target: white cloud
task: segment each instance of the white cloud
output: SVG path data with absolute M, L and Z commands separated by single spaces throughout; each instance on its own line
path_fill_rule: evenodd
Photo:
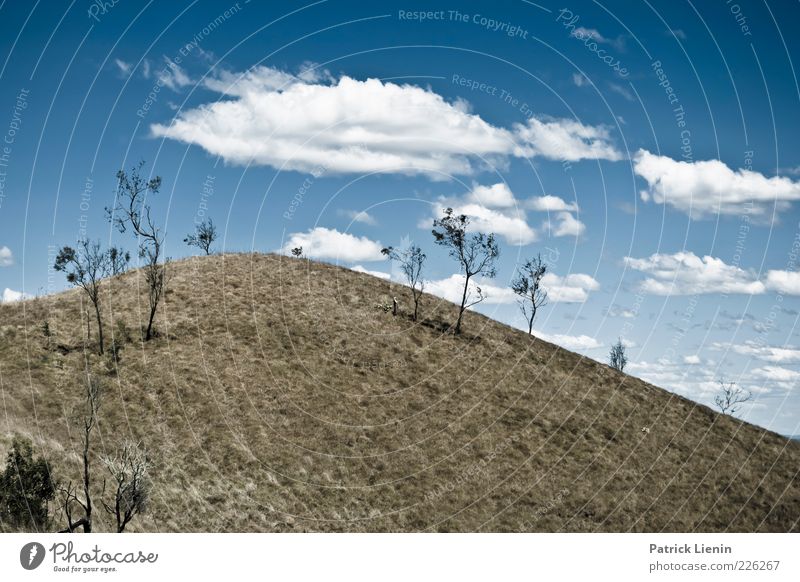
M 766 283 L 766 287 L 771 290 L 790 295 L 800 295 L 800 272 L 792 271 L 772 270 L 767 273 Z
M 709 256 L 699 257 L 691 252 L 684 251 L 673 254 L 654 254 L 644 260 L 625 256 L 625 263 L 631 268 L 650 275 L 641 283 L 640 288 L 643 292 L 659 295 L 687 295 L 713 293 L 740 294 L 762 294 L 765 290 L 764 284 L 756 279 L 755 275 L 736 266 L 727 265 L 720 259 Z
M 543 228 L 551 233 L 551 235 L 556 237 L 567 236 L 579 237 L 585 230 L 587 226 L 568 212 L 559 212 L 554 218 L 544 222 Z
M 315 259 L 326 259 L 347 262 L 378 261 L 386 259 L 381 252 L 382 246 L 379 242 L 373 241 L 365 237 L 358 237 L 348 233 L 343 233 L 336 230 L 322 227 L 317 227 L 305 233 L 292 233 L 281 251 L 287 254 L 295 247 L 302 247 L 304 256 Z
M 528 120 L 527 126 L 517 126 L 517 134 L 530 148 L 530 152 L 534 155 L 538 155 L 552 160 L 577 161 L 584 159 L 603 159 L 613 161 L 621 160 L 623 156 L 610 142 L 609 129 L 603 126 L 591 126 L 585 125 L 576 120 L 541 118 L 534 117 Z
M 777 366 L 765 366 L 752 370 L 751 375 L 756 378 L 775 383 L 782 388 L 787 389 L 793 389 L 800 380 L 800 371 L 793 370 Z
M 130 74 L 131 68 L 131 64 L 117 58 L 113 60 L 115 64 L 118 68 L 121 74 L 126 76 Z
M 29 294 L 12 290 L 6 287 L 2 295 L 2 303 L 8 303 L 20 301 L 26 299 L 32 298 L 33 297 Z
M 685 364 L 690 365 L 698 365 L 702 362 L 701 361 L 700 357 L 697 355 L 687 355 L 689 356 L 684 356 L 683 361 Z
M 742 344 L 738 344 L 722 342 L 713 342 L 712 349 L 723 351 L 731 351 L 737 354 L 749 356 L 761 360 L 776 363 L 800 363 L 800 349 L 793 346 L 775 346 L 765 345 L 751 340 L 747 340 Z
M 573 83 L 578 87 L 588 86 L 590 83 L 589 79 L 585 75 L 581 73 L 573 73 L 572 78 Z
M 548 342 L 553 343 L 569 350 L 588 350 L 602 347 L 602 344 L 594 338 L 586 335 L 577 335 L 577 336 L 562 334 L 550 334 L 538 332 L 535 335 Z
M 343 216 L 346 216 L 354 222 L 362 223 L 372 226 L 378 225 L 376 219 L 371 215 L 365 211 L 345 210 L 339 210 L 338 213 Z
M 718 213 L 726 215 L 740 215 L 748 213 L 755 219 L 767 220 L 771 217 L 773 206 L 779 211 L 785 211 L 792 201 L 800 199 L 800 184 L 785 177 L 767 177 L 757 172 L 741 169 L 734 171 L 722 162 L 717 160 L 689 162 L 675 160 L 666 156 L 655 155 L 640 149 L 634 157 L 634 171 L 647 181 L 649 189 L 642 192 L 642 199 L 646 201 L 652 200 L 659 204 L 667 204 L 688 214 L 693 218 L 704 218 Z M 746 205 L 751 202 L 753 207 L 748 209 Z
M 604 312 L 606 316 L 611 317 L 618 317 L 630 319 L 631 318 L 635 318 L 637 314 L 634 310 L 630 309 L 614 304 L 607 308 Z
M 390 280 L 392 276 L 388 273 L 379 271 L 369 270 L 360 265 L 357 265 L 350 268 L 356 272 L 368 274 L 385 280 Z
M 542 280 L 542 287 L 548 292 L 548 301 L 555 303 L 582 303 L 587 300 L 589 291 L 593 291 L 600 288 L 600 284 L 591 276 L 584 274 L 570 274 L 562 277 L 552 273 L 546 273 Z
M 2 246 L 0 249 L 0 267 L 6 267 L 10 266 L 14 264 L 14 259 L 13 254 L 10 248 L 6 246 Z
M 408 84 L 401 85 L 376 79 L 358 80 L 345 76 L 333 81 L 323 76 L 302 73 L 298 76 L 267 67 L 257 67 L 244 74 L 225 72 L 204 82 L 205 87 L 231 98 L 209 103 L 184 111 L 169 125 L 151 125 L 152 135 L 197 145 L 229 162 L 240 164 L 254 163 L 288 170 L 307 171 L 322 166 L 332 173 L 388 172 L 406 174 L 425 173 L 434 178 L 452 174 L 466 175 L 475 172 L 478 157 L 494 162 L 512 156 L 539 156 L 559 160 L 601 159 L 618 160 L 623 157 L 611 143 L 608 128 L 585 125 L 575 120 L 532 118 L 525 124 L 515 124 L 511 129 L 494 126 L 469 111 L 469 105 L 461 100 L 449 102 L 431 90 Z M 192 82 L 181 69 L 170 66 L 165 81 L 175 87 Z
M 493 233 L 503 237 L 508 244 L 522 246 L 535 242 L 538 238 L 537 232 L 528 225 L 525 211 L 521 207 L 506 184 L 500 183 L 491 186 L 473 185 L 471 191 L 462 197 L 441 197 L 432 207 L 433 217 L 440 217 L 446 208 L 452 208 L 456 215 L 464 214 L 470 218 L 468 230 L 472 232 Z M 421 222 L 420 227 L 430 228 L 432 219 Z
M 559 197 L 551 195 L 546 195 L 544 196 L 536 197 L 529 199 L 524 202 L 525 207 L 535 211 L 546 212 L 573 211 L 577 211 L 578 207 L 577 203 L 568 203 Z
M 180 65 L 166 57 L 164 58 L 165 66 L 156 72 L 156 76 L 161 85 L 165 86 L 176 92 L 183 87 L 193 84 L 194 82 Z
M 444 279 L 427 281 L 425 291 L 445 299 L 454 303 L 460 304 L 464 287 L 464 275 L 460 274 L 454 274 L 449 277 Z M 505 304 L 514 303 L 517 297 L 510 288 L 497 286 L 483 280 L 476 282 L 474 279 L 470 281 L 469 293 L 473 300 L 477 297 L 478 286 L 487 298 L 481 303 L 486 304 Z

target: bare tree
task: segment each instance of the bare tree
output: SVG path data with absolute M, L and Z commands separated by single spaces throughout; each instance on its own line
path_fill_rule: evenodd
M 110 265 L 111 275 L 115 276 L 125 272 L 131 258 L 130 253 L 121 248 L 116 247 L 112 247 L 108 250 L 108 254 Z
M 616 370 L 622 372 L 627 364 L 626 348 L 619 337 L 618 342 L 612 346 L 609 355 L 609 365 Z
M 303 254 L 303 248 L 304 247 L 300 246 L 299 247 L 295 247 L 291 249 L 291 253 L 294 257 L 298 258 L 302 258 Z
M 79 498 L 78 487 L 70 483 L 60 488 L 64 497 L 63 507 L 68 526 L 59 533 L 71 533 L 81 526 L 84 533 L 92 533 L 92 513 L 93 509 L 91 494 L 91 466 L 90 462 L 91 434 L 97 422 L 101 396 L 101 386 L 99 380 L 87 372 L 84 408 L 82 421 L 83 435 L 83 449 L 82 453 L 83 469 L 83 496 Z M 73 519 L 73 512 L 76 505 L 83 515 L 77 519 Z
M 113 456 L 103 458 L 103 462 L 116 485 L 113 503 L 103 503 L 105 510 L 115 518 L 118 533 L 122 533 L 129 522 L 137 515 L 143 513 L 146 509 L 149 499 L 151 484 L 148 472 L 149 462 L 146 454 L 137 443 L 126 441 L 119 452 Z
M 476 233 L 468 234 L 469 218 L 465 215 L 454 215 L 453 208 L 447 208 L 442 218 L 434 220 L 434 227 L 432 232 L 436 243 L 449 249 L 450 256 L 458 261 L 465 276 L 464 287 L 457 321 L 454 332 L 460 334 L 463 315 L 466 309 L 484 300 L 486 296 L 480 287 L 476 286 L 477 296 L 473 299 L 470 292 L 469 285 L 472 278 L 479 274 L 492 279 L 496 274 L 494 263 L 499 255 L 499 247 L 493 234 Z
M 196 225 L 195 232 L 188 235 L 184 238 L 184 242 L 188 245 L 197 247 L 204 251 L 206 255 L 211 255 L 211 246 L 217 238 L 217 231 L 212 219 L 208 219 Z
M 546 290 L 541 287 L 541 281 L 548 269 L 540 254 L 535 258 L 527 260 L 519 270 L 516 278 L 512 281 L 511 288 L 520 298 L 518 302 L 520 309 L 528 323 L 529 334 L 532 334 L 532 328 L 538 309 L 546 305 L 548 296 Z
M 423 266 L 426 259 L 426 255 L 419 246 L 412 245 L 407 249 L 399 251 L 391 247 L 383 248 L 381 252 L 390 259 L 399 263 L 408 283 L 411 288 L 414 305 L 413 321 L 417 321 L 418 316 L 419 303 L 424 289 L 424 280 L 422 277 Z
M 108 253 L 102 251 L 99 242 L 90 242 L 86 239 L 78 241 L 77 250 L 67 245 L 61 248 L 55 260 L 54 269 L 65 273 L 68 282 L 83 289 L 94 307 L 98 329 L 99 343 L 99 353 L 104 354 L 104 343 L 103 324 L 101 314 L 101 280 L 110 274 L 111 265 Z
M 726 382 L 723 380 L 717 380 L 721 390 L 714 398 L 714 402 L 720 409 L 722 414 L 727 414 L 732 416 L 741 409 L 741 405 L 752 399 L 752 393 L 739 387 L 733 382 Z
M 116 207 L 106 209 L 108 217 L 121 233 L 125 233 L 129 226 L 138 239 L 139 247 L 139 257 L 145 259 L 145 276 L 148 287 L 148 298 L 150 311 L 144 340 L 152 339 L 153 323 L 159 302 L 162 297 L 166 283 L 166 264 L 161 263 L 162 256 L 163 234 L 152 220 L 150 207 L 147 203 L 147 196 L 157 194 L 160 188 L 161 180 L 158 176 L 148 180 L 139 174 L 145 162 L 141 162 L 127 173 L 123 170 L 117 172 L 118 185 Z

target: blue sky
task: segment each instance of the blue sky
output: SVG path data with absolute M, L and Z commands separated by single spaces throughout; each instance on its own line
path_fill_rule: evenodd
M 142 161 L 165 181 L 153 209 L 166 228 L 168 255 L 179 258 L 191 252 L 180 242 L 198 219 L 211 215 L 222 228 L 224 250 L 274 251 L 301 243 L 310 255 L 366 271 L 392 273 L 376 248 L 414 242 L 426 249 L 428 288 L 448 298 L 458 286 L 457 267 L 432 241 L 429 222 L 443 207 L 452 206 L 472 216 L 475 228 L 499 233 L 502 249 L 496 280 L 484 282 L 490 298 L 477 309 L 513 326 L 525 325 L 507 288 L 518 262 L 540 252 L 550 264 L 550 302 L 533 326 L 538 335 L 602 361 L 618 336 L 629 344 L 630 373 L 710 405 L 719 378 L 735 381 L 757 395 L 743 417 L 788 435 L 800 433 L 799 277 L 795 255 L 800 234 L 800 91 L 793 62 L 800 52 L 789 27 L 800 15 L 795 3 L 643 3 L 335 2 L 312 3 L 199 2 L 189 3 L 4 2 L 0 7 L 0 134 L 0 288 L 6 300 L 64 289 L 65 281 L 47 276 L 54 248 L 84 235 L 127 245 L 108 225 L 102 209 L 113 202 L 115 170 Z

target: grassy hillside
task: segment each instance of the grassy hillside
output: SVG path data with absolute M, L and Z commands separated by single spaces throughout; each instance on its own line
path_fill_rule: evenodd
M 125 436 L 144 441 L 153 459 L 154 497 L 149 512 L 130 526 L 132 531 L 784 531 L 800 529 L 800 443 L 733 419 L 482 316 L 468 313 L 460 338 L 445 332 L 457 313 L 454 305 L 426 295 L 422 307 L 425 320 L 417 324 L 376 307 L 396 294 L 406 312 L 412 306 L 406 290 L 376 278 L 329 265 L 265 255 L 199 257 L 172 264 L 168 295 L 156 321 L 160 336 L 143 345 L 135 338 L 123 348 L 119 365 L 83 350 L 86 325 L 80 321 L 81 294 L 76 290 L 17 304 L 0 305 L 0 454 L 5 455 L 14 432 L 29 436 L 62 478 L 79 479 L 80 439 L 75 411 L 82 396 L 81 374 L 87 362 L 105 382 L 96 452 L 111 451 Z M 106 286 L 105 316 L 109 331 L 121 321 L 133 331 L 146 319 L 147 300 L 139 272 L 120 276 Z M 98 511 L 96 529 L 108 530 L 109 520 Z M 43 321 L 48 320 L 52 338 L 44 337 Z

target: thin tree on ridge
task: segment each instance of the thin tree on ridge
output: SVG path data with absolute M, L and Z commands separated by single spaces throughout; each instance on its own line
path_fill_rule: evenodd
M 465 215 L 455 215 L 452 208 L 446 208 L 442 218 L 434 220 L 432 233 L 436 243 L 449 249 L 450 256 L 458 261 L 465 278 L 459 313 L 454 332 L 456 335 L 460 334 L 463 315 L 467 309 L 485 300 L 487 295 L 476 285 L 477 295 L 476 300 L 471 300 L 469 286 L 471 279 L 477 275 L 481 275 L 488 278 L 494 278 L 496 274 L 495 262 L 500 252 L 494 234 L 474 233 L 468 234 L 467 229 L 470 223 L 469 218 Z

